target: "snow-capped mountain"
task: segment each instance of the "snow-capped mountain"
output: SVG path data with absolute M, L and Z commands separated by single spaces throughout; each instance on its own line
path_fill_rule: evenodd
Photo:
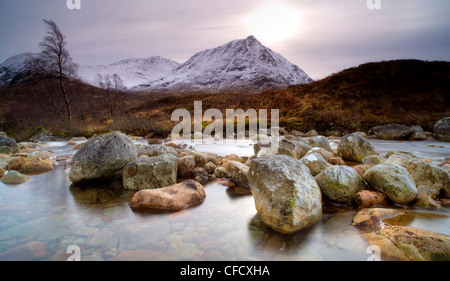
M 252 91 L 258 91 L 273 88 L 284 88 L 290 85 L 308 83 L 313 81 L 306 73 L 297 66 L 291 63 L 279 54 L 262 45 L 255 37 L 249 36 L 247 39 L 235 40 L 216 48 L 210 49 L 197 53 L 186 62 L 173 70 L 169 75 L 153 81 L 150 78 L 147 83 L 134 88 L 134 90 L 197 90 L 220 91 L 238 89 Z
M 16 55 L 9 58 L 0 64 L 0 87 L 3 84 L 7 85 L 14 82 L 26 77 L 29 75 L 29 69 L 27 66 L 27 62 L 29 59 L 39 56 L 35 53 L 24 53 L 22 54 Z
M 97 74 L 101 74 L 103 76 L 117 74 L 123 81 L 125 87 L 131 88 L 151 80 L 157 79 L 170 73 L 174 69 L 180 65 L 180 64 L 174 61 L 157 56 L 152 57 L 141 59 L 128 59 L 107 65 L 92 66 L 88 65 L 80 65 L 78 71 L 78 77 L 83 81 L 89 84 L 98 86 L 97 83 Z

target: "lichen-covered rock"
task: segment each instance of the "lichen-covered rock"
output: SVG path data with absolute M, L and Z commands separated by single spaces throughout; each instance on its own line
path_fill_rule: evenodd
M 433 130 L 433 137 L 440 140 L 445 141 L 450 141 L 450 117 L 445 117 L 437 122 L 434 127 Z
M 229 161 L 223 165 L 227 178 L 231 179 L 234 182 L 239 186 L 248 188 L 249 186 L 247 176 L 250 167 L 242 163 L 235 161 Z
M 364 174 L 364 178 L 369 184 L 372 187 L 378 191 L 383 193 L 391 199 L 393 203 L 400 204 L 407 204 L 414 200 L 417 195 L 417 189 L 413 179 L 406 169 L 398 165 L 389 163 L 383 163 L 375 166 L 366 172 Z
M 357 134 L 350 134 L 343 137 L 340 142 L 337 149 L 338 155 L 344 159 L 344 160 L 356 162 L 360 162 L 366 157 L 372 155 L 378 155 L 375 149 L 369 141 Z
M 327 138 L 323 136 L 314 136 L 309 139 L 309 145 L 314 148 L 314 147 L 318 147 L 323 148 L 331 152 L 333 152 L 332 151 L 331 147 Z
M 355 166 L 352 166 L 353 170 L 354 168 L 363 178 L 364 173 L 373 167 L 372 165 L 359 165 Z
M 123 170 L 123 184 L 124 188 L 132 190 L 153 189 L 168 186 L 176 183 L 177 177 L 177 172 L 178 160 L 173 154 L 165 154 L 153 157 L 142 156 L 135 160 L 128 163 Z
M 220 166 L 215 169 L 217 170 L 215 170 L 213 175 L 217 178 L 227 178 L 227 176 L 225 168 L 222 166 Z
M 421 185 L 417 187 L 418 194 L 417 195 L 416 200 L 413 204 L 420 207 L 424 207 L 428 209 L 440 209 L 441 207 L 440 203 L 434 199 L 437 197 L 438 193 L 436 193 L 436 190 L 430 187 Z
M 136 148 L 132 141 L 126 136 L 118 132 L 114 132 L 92 138 L 73 156 L 72 165 L 69 175 L 70 180 L 74 183 L 85 183 L 91 181 L 108 179 L 122 176 L 123 169 L 127 163 L 135 160 L 137 156 Z
M 315 177 L 322 191 L 327 197 L 333 201 L 341 203 L 350 204 L 354 201 L 354 197 L 357 193 L 365 188 L 365 185 L 363 179 L 360 174 L 350 167 L 346 166 L 333 166 L 326 169 Z
M 291 157 L 295 159 L 299 159 L 305 155 L 307 151 L 307 150 L 303 149 L 303 145 L 301 143 L 297 144 L 293 141 L 287 139 L 283 139 L 279 142 L 278 146 L 278 150 L 274 151 L 270 149 L 270 145 L 269 147 L 264 146 L 261 142 L 256 143 L 254 146 L 254 151 L 256 156 L 261 156 L 282 155 L 286 155 Z
M 361 236 L 372 245 L 378 246 L 380 249 L 381 258 L 385 260 L 416 261 L 446 261 L 450 260 L 450 238 L 447 236 L 411 227 L 386 225 L 377 231 L 370 233 L 364 234 Z
M 411 175 L 415 182 L 416 186 L 427 186 L 434 189 L 436 194 L 443 193 L 444 198 L 450 198 L 450 177 L 449 173 L 444 170 L 440 167 L 431 164 L 405 154 L 393 154 L 387 159 L 385 163 L 397 164 L 405 168 Z
M 0 146 L 0 154 L 13 154 L 14 152 L 13 153 L 13 148 L 9 146 Z
M 391 125 L 380 126 L 372 128 L 372 130 L 376 136 L 377 138 L 389 140 L 396 140 L 406 138 L 411 135 L 414 131 L 411 127 L 406 126 L 397 124 L 389 124 Z
M 137 148 L 137 153 L 138 157 L 144 155 L 151 157 L 157 156 L 165 154 L 171 154 L 175 156 L 178 156 L 178 152 L 173 148 L 168 146 L 157 144 L 153 144 L 151 145 L 141 146 Z
M 310 226 L 322 218 L 321 193 L 319 187 L 306 166 L 300 162 L 288 156 L 282 155 L 276 155 L 274 156 L 266 156 L 255 159 L 251 161 L 248 179 L 251 191 L 255 201 L 255 206 L 259 215 L 266 225 L 278 232 L 285 234 L 291 234 Z
M 372 166 L 386 162 L 384 161 L 386 160 L 382 157 L 378 155 L 371 155 L 366 157 L 362 160 L 362 164 L 365 165 L 370 165 Z
M 6 146 L 4 147 L 10 147 L 12 152 L 7 154 L 9 154 L 16 153 L 18 150 L 18 146 L 15 140 L 9 137 L 5 136 L 0 136 L 0 147 Z
M 323 148 L 319 147 L 316 147 L 312 148 L 308 151 L 307 152 L 303 157 L 305 157 L 307 155 L 314 153 L 319 153 L 325 160 L 325 161 L 329 162 L 331 158 L 335 158 L 334 157 L 333 153 Z
M 173 211 L 189 208 L 199 204 L 203 202 L 206 196 L 203 186 L 199 183 L 193 180 L 186 180 L 182 182 L 165 187 L 156 189 L 147 189 L 138 191 L 133 197 L 130 202 L 130 207 L 135 210 L 147 209 L 151 209 Z
M 322 156 L 321 154 L 317 153 L 310 153 L 301 158 L 300 162 L 307 166 L 310 171 L 312 176 L 316 176 L 317 175 L 327 168 L 331 166 Z

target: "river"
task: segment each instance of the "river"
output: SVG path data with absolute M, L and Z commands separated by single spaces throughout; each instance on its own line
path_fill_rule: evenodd
M 71 254 L 66 253 L 68 247 L 72 245 L 79 247 L 81 260 L 225 260 L 229 261 L 280 260 L 368 260 L 367 243 L 360 236 L 360 232 L 350 225 L 356 209 L 332 211 L 325 207 L 323 219 L 311 227 L 291 236 L 281 235 L 263 227 L 258 219 L 252 196 L 235 196 L 227 192 L 227 188 L 214 182 L 205 185 L 207 197 L 202 204 L 191 209 L 171 213 L 135 212 L 127 205 L 134 193 L 123 189 L 120 183 L 112 183 L 94 187 L 73 187 L 68 178 L 69 166 L 58 166 L 49 172 L 31 176 L 33 180 L 19 185 L 6 185 L 0 182 L 0 259 L 67 260 Z M 381 154 L 398 150 L 411 152 L 422 158 L 428 158 L 435 164 L 442 162 L 450 153 L 450 143 L 431 141 L 418 142 L 398 141 L 386 141 L 370 139 L 370 141 Z M 417 208 L 414 213 L 397 223 L 431 231 L 450 236 L 450 212 L 448 207 L 434 212 Z M 222 156 L 232 153 L 242 156 L 249 156 L 254 153 L 250 142 L 219 144 L 194 144 L 195 150 L 212 152 Z M 50 150 L 59 155 L 74 154 L 73 146 L 68 146 L 63 142 L 50 142 L 43 150 Z M 31 255 L 25 255 L 28 248 L 24 246 L 37 241 L 42 248 Z M 337 146 L 337 139 L 330 141 L 333 148 Z

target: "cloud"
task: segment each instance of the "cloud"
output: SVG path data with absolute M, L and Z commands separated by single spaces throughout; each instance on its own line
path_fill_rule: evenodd
M 198 51 L 218 46 L 235 39 L 244 38 L 250 35 L 244 24 L 244 18 L 269 1 L 251 0 L 231 0 L 227 1 L 209 0 L 88 0 L 82 0 L 82 10 L 68 10 L 65 6 L 65 1 L 41 0 L 18 0 L 14 1 L 0 1 L 0 34 L 2 41 L 0 48 L 0 61 L 21 52 L 35 51 L 45 31 L 42 19 L 54 19 L 67 37 L 69 49 L 75 60 L 82 64 L 106 64 L 127 58 L 160 55 L 182 63 Z M 299 66 L 315 79 L 324 77 L 334 72 L 369 61 L 402 58 L 414 58 L 428 60 L 450 60 L 449 47 L 450 20 L 447 14 L 450 7 L 449 0 L 434 0 L 430 1 L 410 0 L 382 1 L 382 10 L 367 10 L 366 0 L 334 0 L 308 1 L 286 0 L 282 2 L 299 11 L 301 16 L 300 29 L 295 35 L 283 41 L 263 43 Z

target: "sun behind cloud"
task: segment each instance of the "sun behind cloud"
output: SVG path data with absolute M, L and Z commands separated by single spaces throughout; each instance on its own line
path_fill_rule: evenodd
M 244 20 L 244 24 L 250 33 L 260 40 L 268 43 L 280 41 L 288 38 L 296 33 L 300 26 L 300 12 L 288 5 L 273 1 L 267 3 L 254 12 L 247 16 Z

